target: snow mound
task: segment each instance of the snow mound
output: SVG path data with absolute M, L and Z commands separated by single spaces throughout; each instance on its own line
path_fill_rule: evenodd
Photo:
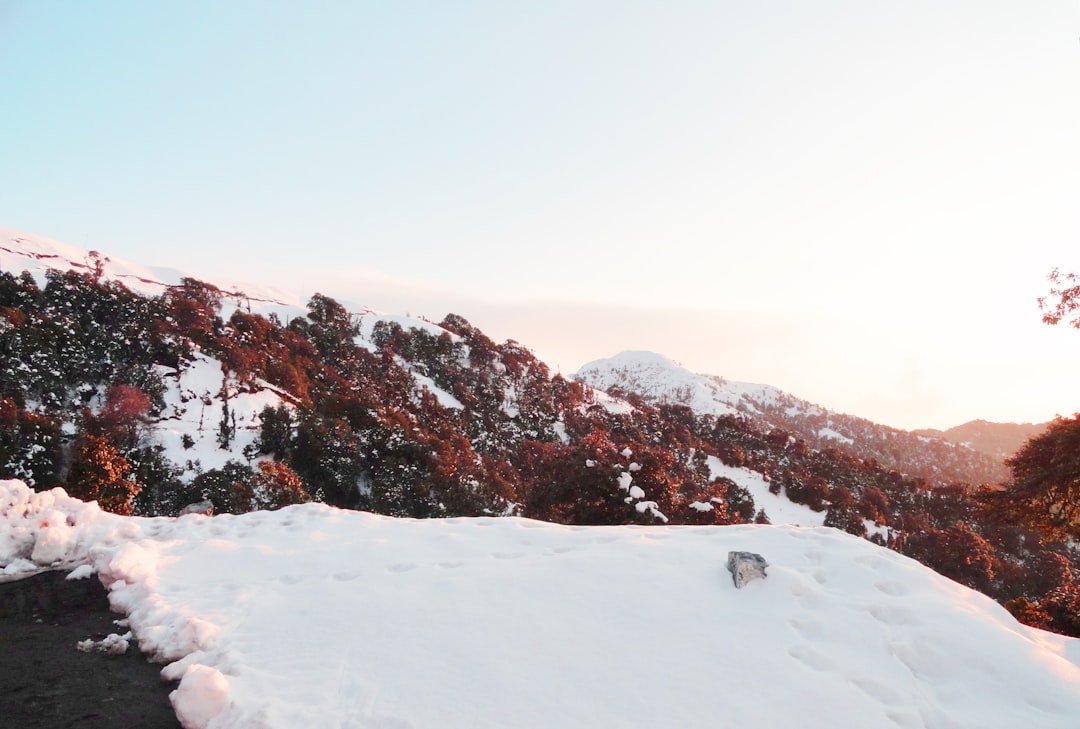
M 252 514 L 152 519 L 114 516 L 55 491 L 35 494 L 18 481 L 0 484 L 0 563 L 44 566 L 33 555 L 94 566 L 143 649 L 168 662 L 163 675 L 182 680 L 173 704 L 186 729 L 345 727 L 698 727 L 1009 727 L 1074 728 L 1080 711 L 1080 642 L 1021 626 L 998 604 L 900 555 L 832 529 L 783 526 L 687 527 L 567 527 L 514 518 L 403 520 L 311 504 Z M 761 553 L 769 564 L 768 577 L 735 590 L 725 564 L 730 551 Z

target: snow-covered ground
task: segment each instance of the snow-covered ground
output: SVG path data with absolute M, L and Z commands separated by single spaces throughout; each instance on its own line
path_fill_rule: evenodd
M 748 491 L 754 500 L 755 508 L 764 510 L 773 525 L 820 526 L 824 523 L 825 512 L 815 512 L 807 506 L 790 501 L 784 496 L 770 492 L 768 482 L 762 474 L 749 468 L 727 466 L 716 456 L 707 456 L 707 463 L 711 478 L 723 477 L 731 480 Z
M 912 560 L 835 530 L 786 526 L 692 527 L 569 527 L 511 518 L 400 520 L 312 504 L 240 516 L 137 518 L 106 514 L 57 490 L 35 494 L 18 481 L 0 482 L 0 565 L 8 575 L 50 564 L 96 571 L 143 648 L 165 663 L 163 674 L 181 681 L 172 699 L 185 728 L 475 728 L 716 727 L 1006 727 L 1075 728 L 1080 714 L 1080 642 L 1022 626 L 990 599 L 939 576 Z M 736 590 L 724 565 L 732 549 L 761 553 L 770 563 L 767 578 Z

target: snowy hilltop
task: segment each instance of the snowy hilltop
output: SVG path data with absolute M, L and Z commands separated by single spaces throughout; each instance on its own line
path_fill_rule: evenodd
M 693 373 L 662 354 L 644 351 L 625 351 L 612 357 L 587 363 L 574 375 L 575 379 L 593 388 L 634 398 L 653 405 L 663 404 L 685 406 L 698 415 L 742 417 L 764 429 L 780 429 L 818 449 L 832 448 L 863 460 L 873 460 L 885 466 L 937 484 L 966 483 L 998 483 L 1007 476 L 1001 457 L 980 452 L 965 444 L 959 444 L 933 434 L 916 434 L 877 424 L 863 418 L 836 412 L 794 396 L 770 385 L 732 381 L 717 375 Z
M 582 366 L 574 377 L 604 391 L 618 390 L 639 395 L 647 399 L 685 405 L 700 414 L 731 415 L 743 413 L 762 414 L 765 408 L 771 409 L 781 405 L 794 412 L 802 410 L 815 415 L 826 415 L 828 411 L 804 401 L 800 401 L 769 385 L 735 382 L 716 376 L 694 374 L 663 355 L 646 351 L 625 351 L 610 358 L 592 361 Z M 828 434 L 836 440 L 851 440 L 842 434 Z
M 162 675 L 180 683 L 170 698 L 185 729 L 457 728 L 734 727 L 858 728 L 1029 727 L 1072 729 L 1080 713 L 1080 641 L 1021 626 L 995 602 L 889 550 L 832 529 L 767 526 L 697 527 L 570 527 L 517 518 L 398 519 L 310 504 L 239 516 L 121 517 L 69 497 L 60 489 L 35 493 L 17 481 L 0 482 L 0 564 L 8 574 L 56 564 L 74 570 L 73 577 L 97 574 L 143 650 L 164 664 Z M 728 551 L 758 552 L 768 560 L 767 577 L 736 590 L 725 567 Z

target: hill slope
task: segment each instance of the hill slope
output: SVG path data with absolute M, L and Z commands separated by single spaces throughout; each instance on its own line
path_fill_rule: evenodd
M 1036 424 L 1028 423 L 994 423 L 983 420 L 974 420 L 946 430 L 924 429 L 912 431 L 916 434 L 937 438 L 964 445 L 998 459 L 1004 460 L 1021 448 L 1028 440 L 1045 432 L 1049 424 L 1045 423 Z
M 909 432 L 873 423 L 865 419 L 832 411 L 793 396 L 771 386 L 730 381 L 718 376 L 692 373 L 666 357 L 655 353 L 627 351 L 613 357 L 587 363 L 573 377 L 594 388 L 624 395 L 632 394 L 651 404 L 675 404 L 690 407 L 695 413 L 715 415 L 738 414 L 766 430 L 777 429 L 785 431 L 816 449 L 835 448 L 854 457 L 940 485 L 960 482 L 969 484 L 998 483 L 1006 480 L 1008 474 L 1001 457 L 990 455 L 950 438 Z

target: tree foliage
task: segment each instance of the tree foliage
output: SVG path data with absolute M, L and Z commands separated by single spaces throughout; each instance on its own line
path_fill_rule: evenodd
M 142 486 L 128 476 L 132 466 L 105 438 L 87 434 L 80 442 L 75 460 L 71 467 L 67 491 L 79 499 L 96 501 L 103 510 L 123 515 L 134 514 L 134 499 L 141 490 Z
M 1043 434 L 1032 439 L 1012 457 L 1006 461 L 1013 473 L 1013 483 L 1005 490 L 987 495 L 987 499 L 1009 517 L 1027 526 L 1074 538 L 1080 536 L 1080 415 L 1069 418 L 1058 417 Z
M 1064 320 L 1072 327 L 1080 329 L 1080 282 L 1080 276 L 1073 273 L 1063 273 L 1055 267 L 1049 275 L 1048 279 L 1052 285 L 1048 296 L 1039 298 L 1038 303 L 1043 313 L 1042 322 L 1051 325 L 1056 325 Z

